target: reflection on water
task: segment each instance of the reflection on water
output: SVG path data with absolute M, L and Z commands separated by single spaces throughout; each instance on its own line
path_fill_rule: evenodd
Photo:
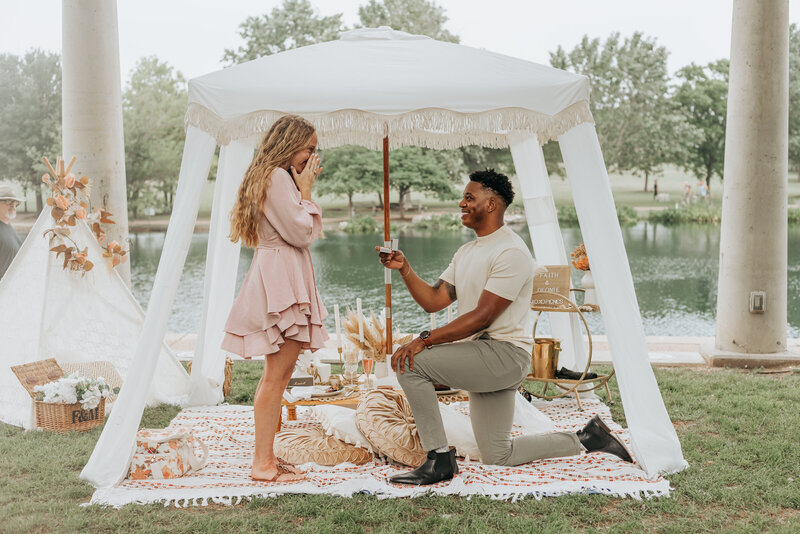
M 719 249 L 719 227 L 696 225 L 669 227 L 640 224 L 622 229 L 646 334 L 653 335 L 713 336 Z M 331 314 L 334 304 L 355 306 L 355 297 L 361 297 L 367 310 L 371 308 L 377 313 L 382 309 L 384 297 L 383 274 L 373 247 L 382 242 L 382 234 L 351 236 L 330 231 L 326 238 L 317 240 L 311 249 L 318 285 L 325 304 Z M 169 325 L 169 332 L 197 332 L 201 316 L 207 234 L 197 234 L 193 237 Z M 432 283 L 445 268 L 459 246 L 471 239 L 473 234 L 465 232 L 440 235 L 406 234 L 401 236 L 401 246 L 419 275 Z M 162 232 L 131 235 L 132 283 L 135 297 L 146 307 L 164 239 Z M 800 338 L 800 226 L 789 226 L 788 299 L 789 336 Z M 403 331 L 421 331 L 430 321 L 428 315 L 421 311 L 405 289 L 399 276 L 395 273 L 393 299 L 394 321 Z M 568 252 L 581 241 L 579 228 L 564 228 L 562 232 Z M 252 259 L 252 250 L 242 249 L 239 267 L 237 288 L 241 283 Z M 589 319 L 593 333 L 603 333 L 601 314 L 590 314 Z M 527 227 L 516 229 L 529 242 Z M 329 332 L 334 330 L 332 314 L 326 322 Z M 446 320 L 446 313 L 440 312 L 438 319 L 439 325 Z M 581 273 L 572 270 L 576 286 Z

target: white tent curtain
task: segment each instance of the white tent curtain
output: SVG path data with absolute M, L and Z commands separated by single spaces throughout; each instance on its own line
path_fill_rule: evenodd
M 241 139 L 220 148 L 210 226 L 204 283 L 204 300 L 202 321 L 194 353 L 188 404 L 192 406 L 215 404 L 223 400 L 221 387 L 224 377 L 225 353 L 220 347 L 224 333 L 224 325 L 233 302 L 240 254 L 240 244 L 230 241 L 230 213 L 235 203 L 238 188 L 253 157 L 253 145 Z
M 125 478 L 135 444 L 135 437 L 144 408 L 149 384 L 152 382 L 160 346 L 163 341 L 176 292 L 190 244 L 203 190 L 203 186 L 207 179 L 216 146 L 216 140 L 207 133 L 191 126 L 187 132 L 174 206 L 158 267 L 145 320 L 133 359 L 135 363 L 127 376 L 111 414 L 88 462 L 80 476 L 98 487 L 110 487 Z
M 537 263 L 541 265 L 568 265 L 569 263 L 557 217 L 557 213 L 553 197 L 544 157 L 537 135 L 523 132 L 512 132 L 507 136 L 517 176 L 519 180 L 531 240 Z M 560 313 L 550 313 L 549 318 L 553 335 L 562 341 L 562 351 L 559 357 L 559 363 L 569 368 L 582 371 L 586 367 L 587 356 L 583 341 L 582 324 L 574 314 Z
M 648 474 L 675 472 L 686 467 L 677 435 L 669 418 L 649 361 L 643 325 L 608 177 L 594 124 L 584 123 L 573 128 L 558 138 L 581 229 L 596 284 L 597 295 L 612 357 L 630 434 L 632 450 L 638 462 Z

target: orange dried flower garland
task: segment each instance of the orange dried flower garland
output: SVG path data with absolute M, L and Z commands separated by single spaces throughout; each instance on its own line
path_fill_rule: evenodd
M 44 232 L 44 237 L 49 238 L 52 252 L 56 252 L 57 257 L 63 253 L 64 257 L 63 269 L 85 273 L 91 271 L 94 265 L 88 258 L 88 246 L 81 248 L 70 236 L 70 227 L 76 226 L 78 220 L 85 220 L 103 250 L 103 257 L 107 259 L 110 269 L 128 260 L 127 251 L 116 241 L 105 244 L 106 234 L 101 224 L 116 224 L 111 218 L 112 213 L 101 209 L 92 211 L 89 204 L 89 180 L 85 175 L 78 179 L 70 172 L 76 160 L 75 156 L 65 168 L 64 161 L 59 157 L 54 168 L 46 157 L 41 158 L 50 172 L 42 175 L 42 181 L 51 188 L 52 196 L 46 199 L 47 205 L 51 207 L 51 214 L 55 222 L 55 227 Z

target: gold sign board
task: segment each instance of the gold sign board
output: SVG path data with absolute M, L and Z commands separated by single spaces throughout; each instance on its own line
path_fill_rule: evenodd
M 570 265 L 549 265 L 545 266 L 548 271 L 540 271 L 535 274 L 533 284 L 533 292 L 531 300 L 531 309 L 563 309 L 565 306 L 563 299 L 548 297 L 547 293 L 554 293 L 569 299 L 570 295 Z

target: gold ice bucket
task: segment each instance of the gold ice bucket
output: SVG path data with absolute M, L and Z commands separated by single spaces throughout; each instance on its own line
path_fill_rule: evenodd
M 560 340 L 553 338 L 534 338 L 534 346 L 532 354 L 532 373 L 535 378 L 547 378 L 551 379 L 555 378 L 555 373 L 558 366 L 558 356 L 561 349 L 560 344 Z

